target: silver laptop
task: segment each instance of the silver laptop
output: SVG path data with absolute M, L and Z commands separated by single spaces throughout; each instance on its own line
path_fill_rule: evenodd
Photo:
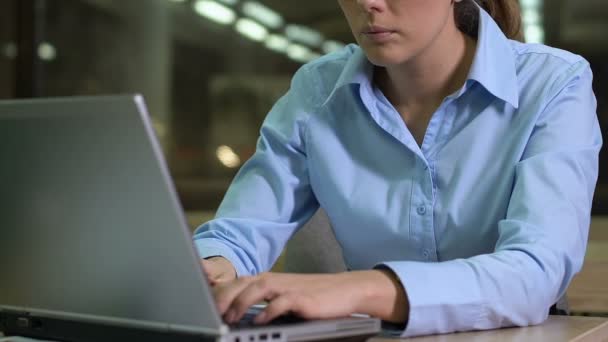
M 218 314 L 159 146 L 155 138 L 142 96 L 120 96 L 0 101 L 0 255 L 0 329 L 4 334 L 70 341 L 164 340 L 179 341 L 300 341 L 372 335 L 380 331 L 380 320 L 364 317 L 350 317 L 345 319 L 299 322 L 289 320 L 265 326 L 226 326 Z

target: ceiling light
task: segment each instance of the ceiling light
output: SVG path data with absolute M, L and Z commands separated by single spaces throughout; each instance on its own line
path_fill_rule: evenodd
M 215 22 L 220 24 L 227 25 L 232 24 L 236 18 L 236 15 L 233 10 L 214 1 L 208 0 L 199 0 L 195 2 L 194 7 L 195 11 L 200 15 Z
M 46 61 L 50 61 L 56 58 L 56 51 L 55 47 L 51 44 L 47 42 L 43 42 L 38 46 L 38 50 L 37 50 L 39 58 Z
M 340 50 L 341 49 L 345 46 L 343 43 L 337 41 L 330 40 L 326 41 L 322 44 L 322 49 L 324 53 L 329 53 Z
M 226 145 L 222 145 L 217 148 L 216 152 L 216 156 L 221 163 L 225 166 L 229 168 L 234 168 L 238 167 L 241 163 L 239 156 L 233 151 L 233 149 Z
M 287 47 L 286 52 L 287 56 L 293 60 L 301 63 L 305 63 L 309 61 L 309 55 L 311 54 L 311 50 L 308 48 L 302 45 L 298 44 L 291 44 Z
M 229 5 L 233 5 L 237 4 L 238 0 L 218 0 L 219 2 Z
M 300 42 L 315 47 L 321 45 L 323 40 L 323 36 L 317 31 L 302 25 L 295 25 L 291 24 L 286 26 L 285 32 L 288 38 L 292 40 Z
M 523 9 L 536 9 L 540 8 L 542 4 L 542 0 L 520 0 L 520 4 Z
M 252 1 L 248 1 L 243 4 L 242 9 L 243 13 L 247 16 L 251 18 L 256 20 L 266 26 L 273 29 L 277 29 L 283 25 L 283 19 L 281 15 L 269 8 L 263 5 L 258 2 Z
M 541 21 L 541 16 L 538 10 L 523 10 L 522 12 L 522 16 L 524 24 L 527 25 L 539 24 L 542 20 Z
M 17 57 L 18 53 L 17 45 L 15 43 L 12 42 L 6 43 L 3 48 L 3 52 L 6 57 L 10 59 L 13 59 Z
M 527 43 L 538 43 L 542 44 L 544 41 L 544 29 L 539 25 L 528 25 L 525 29 L 524 31 L 525 37 Z
M 287 38 L 281 35 L 275 34 L 271 34 L 266 38 L 265 42 L 265 46 L 270 49 L 274 51 L 282 53 L 285 52 L 289 44 L 289 42 Z
M 267 37 L 268 33 L 267 29 L 265 27 L 250 19 L 242 18 L 236 21 L 235 27 L 237 31 L 244 36 L 252 40 L 257 41 L 262 41 Z

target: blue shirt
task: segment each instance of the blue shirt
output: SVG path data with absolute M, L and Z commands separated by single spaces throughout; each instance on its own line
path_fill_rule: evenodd
M 410 303 L 409 321 L 403 336 L 536 324 L 545 320 L 549 309 L 565 292 L 571 279 L 581 269 L 586 247 L 592 199 L 598 172 L 598 154 L 602 143 L 589 64 L 578 55 L 540 45 L 525 44 L 508 40 L 491 17 L 482 9 L 476 55 L 466 83 L 459 91 L 447 97 L 433 115 L 420 147 L 395 109 L 372 81 L 373 68 L 360 48 L 354 45 L 306 64 L 293 77 L 290 90 L 276 103 L 263 124 L 257 150 L 236 176 L 213 220 L 200 226 L 194 238 L 201 257 L 221 255 L 230 260 L 240 276 L 267 271 L 275 263 L 288 239 L 320 206 L 326 210 L 350 270 L 388 267 L 401 279 Z

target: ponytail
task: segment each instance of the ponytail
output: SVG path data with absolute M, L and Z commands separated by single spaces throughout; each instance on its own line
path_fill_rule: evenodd
M 517 0 L 463 0 L 455 4 L 455 9 L 456 21 L 459 29 L 470 36 L 477 37 L 477 32 L 479 20 L 478 11 L 474 2 L 475 2 L 490 14 L 507 37 L 507 38 L 520 41 L 524 41 L 522 30 L 522 22 L 519 4 Z

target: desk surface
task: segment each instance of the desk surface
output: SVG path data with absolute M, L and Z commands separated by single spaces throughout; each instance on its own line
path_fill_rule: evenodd
M 549 341 L 553 342 L 572 341 L 582 342 L 591 341 L 608 341 L 608 319 L 604 318 L 568 316 L 551 316 L 544 324 L 536 326 L 520 328 L 510 328 L 494 330 L 451 334 L 420 337 L 406 340 L 414 342 L 468 342 L 472 341 L 476 342 L 491 341 Z M 368 342 L 394 342 L 394 339 L 372 338 Z
M 608 318 L 569 316 L 550 316 L 548 320 L 541 325 L 521 328 L 509 328 L 494 330 L 426 336 L 408 339 L 402 341 L 423 342 L 452 342 L 517 341 L 540 341 L 563 342 L 567 341 L 586 342 L 595 342 L 608 341 Z M 367 342 L 392 342 L 399 341 L 398 339 L 372 338 Z M 13 342 L 36 342 L 35 340 L 16 338 L 7 338 L 6 340 Z M 0 334 L 0 340 L 3 340 L 1 333 Z
M 588 245 L 585 259 L 585 263 L 581 271 L 573 280 L 568 290 L 568 299 L 571 311 L 577 313 L 588 313 L 605 315 L 608 314 L 608 216 L 600 217 L 597 216 L 592 219 Z
M 604 315 L 608 314 L 608 261 L 591 261 L 586 261 L 581 272 L 575 277 L 568 290 L 568 300 L 570 308 L 573 312 L 580 313 L 596 313 Z

